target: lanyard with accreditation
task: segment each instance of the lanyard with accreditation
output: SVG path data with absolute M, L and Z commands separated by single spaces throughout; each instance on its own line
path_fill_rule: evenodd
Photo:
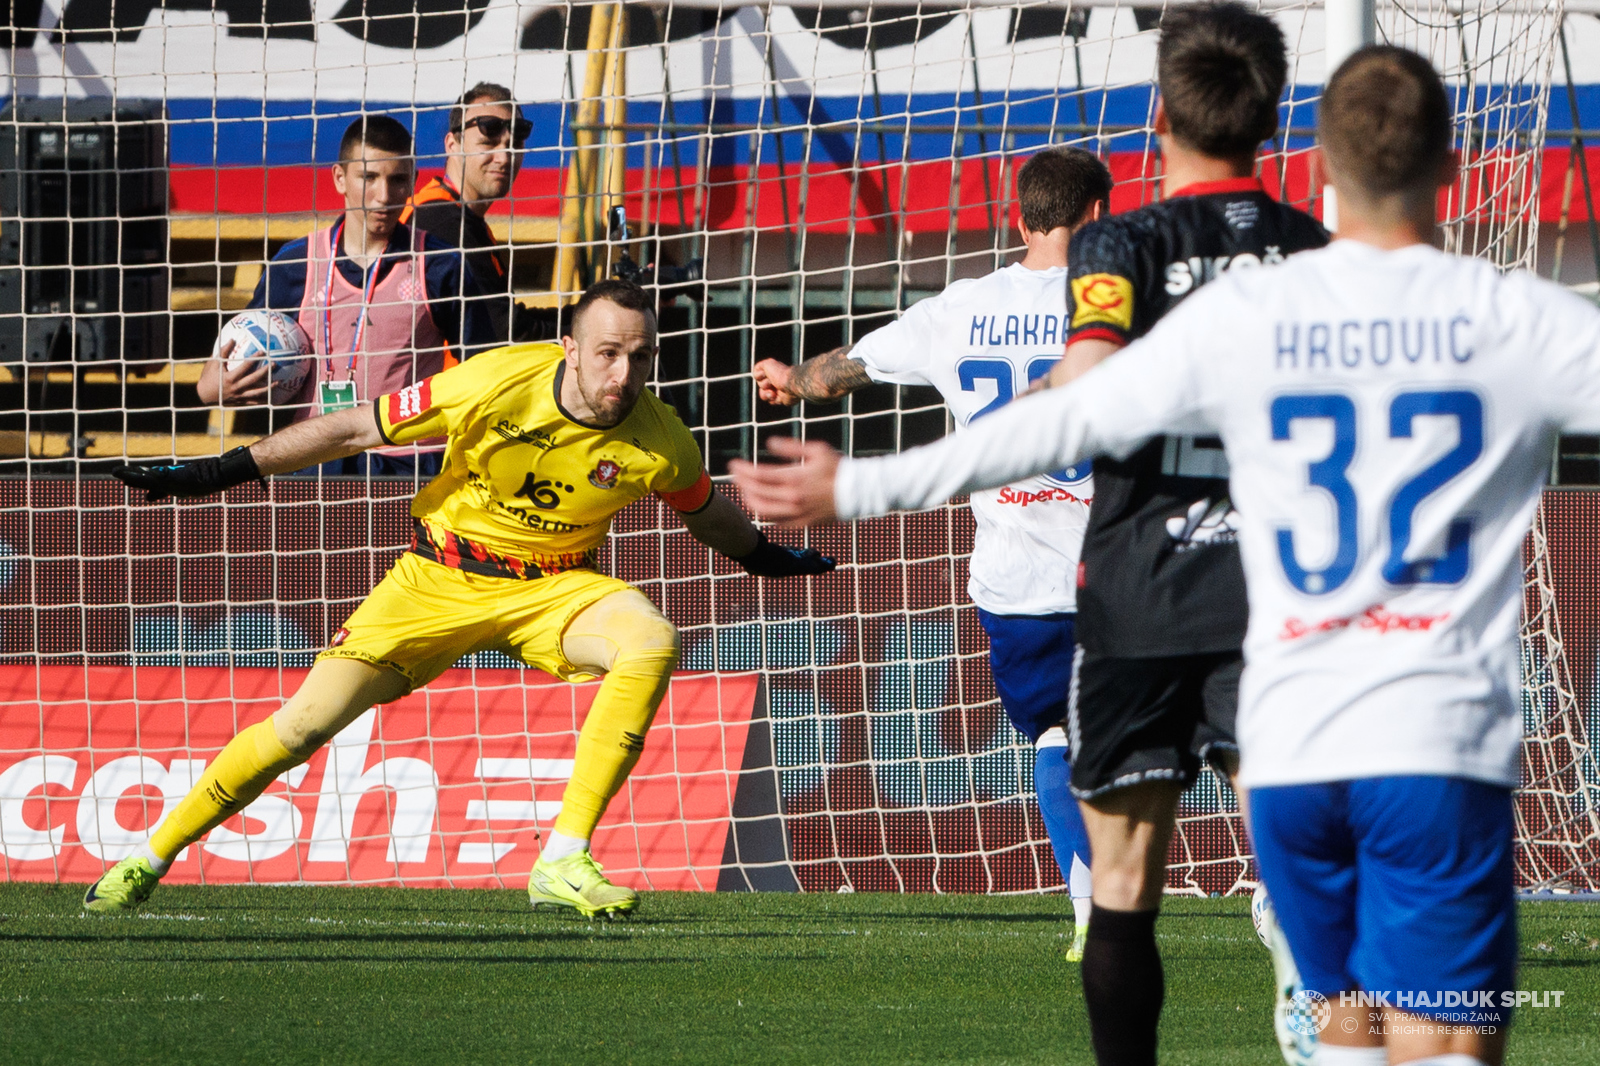
M 323 334 L 325 361 L 324 380 L 318 385 L 318 408 L 323 415 L 353 407 L 360 403 L 355 376 L 356 357 L 361 350 L 369 315 L 369 307 L 382 255 L 377 256 L 366 269 L 360 311 L 346 369 L 346 380 L 333 381 L 334 371 L 332 332 L 332 293 L 341 239 L 345 221 L 342 217 L 330 238 L 330 257 L 323 298 Z

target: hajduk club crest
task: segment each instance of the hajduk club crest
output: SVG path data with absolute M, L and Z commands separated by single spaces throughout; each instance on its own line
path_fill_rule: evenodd
M 596 487 L 609 490 L 616 487 L 617 479 L 621 472 L 621 465 L 609 459 L 602 459 L 589 476 L 589 482 Z

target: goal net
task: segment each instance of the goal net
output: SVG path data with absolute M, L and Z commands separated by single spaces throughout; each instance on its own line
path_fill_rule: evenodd
M 827 440 L 859 456 L 893 451 L 944 435 L 947 416 L 930 389 L 879 386 L 838 405 L 775 408 L 757 402 L 748 371 L 762 357 L 795 361 L 851 342 L 957 278 L 987 274 L 1014 255 L 1014 170 L 1039 146 L 1071 142 L 1101 153 L 1113 171 L 1118 212 L 1159 197 L 1161 165 L 1150 126 L 1158 3 L 533 4 L 508 0 L 17 0 L 0 40 L 7 103 L 0 125 L 0 410 L 0 841 L 4 877 L 86 880 L 134 847 L 235 731 L 273 710 L 410 537 L 404 478 L 284 478 L 197 504 L 138 506 L 103 473 L 122 456 L 212 455 L 272 428 L 266 412 L 202 404 L 195 383 L 221 323 L 248 301 L 271 254 L 340 214 L 328 167 L 352 117 L 387 112 L 415 131 L 421 179 L 441 172 L 449 104 L 472 83 L 507 85 L 533 124 L 513 190 L 486 217 L 505 250 L 517 299 L 552 307 L 599 277 L 653 268 L 662 296 L 662 349 L 654 385 L 695 431 L 715 476 L 777 434 Z M 809 582 L 757 582 L 698 546 L 652 501 L 621 514 L 601 564 L 644 589 L 683 630 L 684 657 L 645 756 L 596 838 L 596 853 L 621 880 L 655 888 L 1030 892 L 1062 887 L 1032 795 L 1032 752 L 999 708 L 966 582 L 973 523 L 964 505 L 812 532 L 808 542 L 840 560 L 838 572 Z M 178 861 L 178 880 L 517 885 L 553 821 L 592 686 L 573 688 L 485 651 L 409 698 L 368 716 Z M 1524 0 L 1484 4 L 1379 3 L 1377 37 L 1421 50 L 1445 73 L 1456 104 L 1462 175 L 1446 201 L 1450 247 L 1509 268 L 1536 263 L 1544 134 L 1561 7 Z M 1589 739 L 1593 635 L 1575 551 L 1600 523 L 1589 496 L 1560 493 L 1530 543 L 1525 705 L 1529 739 L 1519 872 L 1523 888 L 1596 889 L 1600 781 Z M 1260 157 L 1262 179 L 1284 201 L 1323 210 L 1309 151 L 1324 67 L 1321 5 L 1267 0 L 1293 53 L 1281 133 Z M 1183 798 L 1169 890 L 1231 894 L 1254 883 L 1249 846 L 1230 787 L 1207 770 Z

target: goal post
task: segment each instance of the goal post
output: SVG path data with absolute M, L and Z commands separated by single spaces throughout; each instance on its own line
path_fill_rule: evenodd
M 486 216 L 508 256 L 516 299 L 551 306 L 620 267 L 657 264 L 663 347 L 653 384 L 691 426 L 716 477 L 777 433 L 827 440 L 860 456 L 894 451 L 942 436 L 948 423 L 936 393 L 911 387 L 864 390 L 843 403 L 782 410 L 757 402 L 748 372 L 763 357 L 795 361 L 853 341 L 954 280 L 989 273 L 1015 253 L 1015 168 L 1044 144 L 1079 143 L 1108 160 L 1119 212 L 1159 197 L 1161 166 L 1151 126 L 1156 32 L 1162 10 L 1188 0 L 786 4 L 370 0 L 348 9 L 293 0 L 263 6 L 207 0 L 55 0 L 0 33 L 0 155 L 14 161 L 0 182 L 0 878 L 85 880 L 132 847 L 236 729 L 268 714 L 408 540 L 410 481 L 286 479 L 194 504 L 136 507 L 104 472 L 125 457 L 214 455 L 272 428 L 266 413 L 201 404 L 194 386 L 220 324 L 247 303 L 270 255 L 339 214 L 328 171 L 345 125 L 361 113 L 393 113 L 416 135 L 421 177 L 441 171 L 449 105 L 472 83 L 504 83 L 534 124 L 514 187 Z M 841 568 L 809 583 L 758 583 L 692 542 L 662 507 L 641 503 L 620 515 L 602 565 L 644 589 L 683 630 L 684 661 L 645 758 L 597 838 L 600 857 L 623 880 L 657 888 L 1032 892 L 1062 888 L 1032 793 L 1032 752 L 1000 711 L 976 614 L 965 595 L 973 520 L 963 503 L 806 535 Z M 589 695 L 484 652 L 421 693 L 357 725 L 178 863 L 186 880 L 514 885 L 549 829 Z M 1448 246 L 1508 269 L 1536 265 L 1540 225 L 1562 198 L 1543 143 L 1562 11 L 1600 11 L 1600 1 L 1265 0 L 1292 52 L 1281 134 L 1259 156 L 1271 192 L 1334 222 L 1311 160 L 1316 106 L 1332 61 L 1370 39 L 1418 48 L 1444 72 L 1456 108 L 1461 177 L 1443 202 Z M 1520 886 L 1590 892 L 1600 886 L 1600 775 L 1592 747 L 1596 631 L 1576 557 L 1600 526 L 1593 496 L 1552 491 L 1530 545 L 1524 647 L 1527 786 L 1519 796 Z M 1254 884 L 1249 842 L 1228 785 L 1208 771 L 1183 797 L 1168 889 L 1233 894 Z
M 1376 40 L 1377 28 L 1375 0 L 1324 0 L 1325 24 L 1324 68 L 1330 75 L 1344 59 Z M 1323 222 L 1330 231 L 1338 232 L 1336 193 L 1332 189 L 1324 192 Z

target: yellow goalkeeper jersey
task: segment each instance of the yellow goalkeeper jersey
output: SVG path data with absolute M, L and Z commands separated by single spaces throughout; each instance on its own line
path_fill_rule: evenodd
M 696 442 L 673 408 L 646 389 L 629 415 L 613 428 L 598 428 L 578 422 L 561 407 L 558 391 L 566 368 L 562 345 L 538 342 L 499 348 L 379 399 L 374 404 L 380 434 L 387 443 L 400 444 L 441 436 L 449 437 L 443 470 L 413 499 L 416 530 L 413 551 L 443 564 L 478 573 L 529 578 L 594 565 L 595 553 L 608 534 L 613 516 L 631 502 L 654 492 L 680 512 L 691 513 L 705 506 L 712 491 Z

